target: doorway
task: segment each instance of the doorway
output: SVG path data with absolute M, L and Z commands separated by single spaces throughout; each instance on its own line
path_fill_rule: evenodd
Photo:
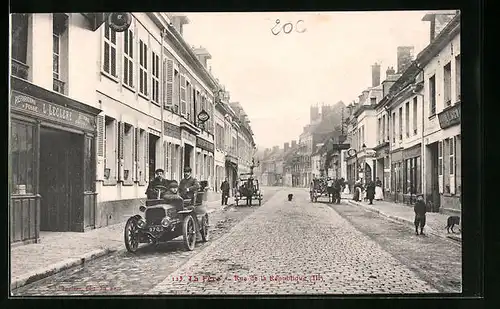
M 148 133 L 149 135 L 149 178 L 152 179 L 155 177 L 156 163 L 157 158 L 156 157 L 156 146 L 159 139 L 159 137 L 155 135 Z
M 439 172 L 438 167 L 439 169 L 438 156 L 438 142 L 429 145 L 431 161 L 431 193 L 428 197 L 432 202 L 432 209 L 429 211 L 435 212 L 439 212 L 440 205 L 439 182 Z
M 191 165 L 191 155 L 194 148 L 194 147 L 188 144 L 185 144 L 184 147 L 184 158 L 183 163 L 184 161 L 184 167 L 191 167 L 193 170 L 193 168 Z
M 62 232 L 75 230 L 79 220 L 83 220 L 80 215 L 83 210 L 83 156 L 84 136 L 77 134 L 49 128 L 41 127 L 40 132 L 40 172 L 39 177 L 41 200 L 40 231 L 57 231 Z

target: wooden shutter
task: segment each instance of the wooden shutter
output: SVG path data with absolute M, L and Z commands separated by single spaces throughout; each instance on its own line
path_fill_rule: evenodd
M 181 146 L 180 149 L 179 158 L 178 163 L 179 161 L 179 174 L 178 179 L 180 182 L 180 178 L 181 180 L 183 174 L 184 158 L 184 146 Z
M 140 157 L 140 130 L 139 128 L 135 128 L 134 133 L 135 137 L 134 142 L 135 140 L 134 147 L 134 154 L 135 152 L 134 159 L 135 157 L 134 164 L 134 174 L 133 180 L 135 181 L 139 181 L 140 160 L 139 155 Z
M 455 181 L 456 177 L 456 152 L 455 141 L 455 137 L 453 137 L 449 139 L 449 140 L 451 144 L 450 147 L 450 153 L 452 150 L 453 154 L 454 155 L 449 155 L 450 165 L 450 174 L 449 178 L 450 188 L 450 192 L 451 194 L 455 194 L 456 190 L 455 189 L 456 185 Z M 453 162 L 450 161 L 453 160 Z
M 145 161 L 143 173 L 144 177 L 144 181 L 147 182 L 149 181 L 149 134 L 146 130 L 145 133 L 145 139 L 144 152 L 145 154 L 144 163 Z
M 136 138 L 135 133 L 135 129 L 132 125 L 129 131 L 131 141 L 130 145 L 130 149 L 127 149 L 131 155 L 131 163 L 129 168 L 130 168 L 128 176 L 128 180 L 130 181 L 134 181 L 135 177 L 136 163 L 136 157 L 135 144 L 136 144 L 135 140 Z
M 105 154 L 104 156 L 105 146 L 105 115 L 97 115 L 97 147 L 96 170 L 96 181 L 104 180 L 104 172 L 105 164 L 104 160 Z
M 186 115 L 186 80 L 184 75 L 181 75 L 180 78 L 180 99 L 181 115 Z
M 118 181 L 123 181 L 124 179 L 124 122 L 119 121 L 121 122 L 118 122 Z
M 443 141 L 439 141 L 438 144 L 438 181 L 439 193 L 443 193 L 443 186 L 444 168 L 444 164 L 443 160 L 444 152 L 444 148 Z
M 166 109 L 168 109 L 172 110 L 173 100 L 173 79 L 174 75 L 173 60 L 169 59 L 165 59 L 164 62 L 164 71 L 163 69 L 164 74 L 163 79 L 165 87 L 163 88 L 164 94 L 163 93 L 164 98 L 163 102 Z

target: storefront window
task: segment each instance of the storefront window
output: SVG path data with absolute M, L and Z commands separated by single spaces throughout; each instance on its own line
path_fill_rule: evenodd
M 421 157 L 416 157 L 415 160 L 416 167 L 415 168 L 415 192 L 418 193 L 422 193 L 421 176 Z
M 11 158 L 12 170 L 11 189 L 13 194 L 35 194 L 34 181 L 35 155 L 33 147 L 34 127 L 33 125 L 14 121 L 11 122 Z

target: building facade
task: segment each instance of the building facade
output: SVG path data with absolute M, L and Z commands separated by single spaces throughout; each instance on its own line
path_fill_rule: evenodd
M 120 222 L 126 214 L 130 214 L 145 195 L 146 188 L 156 169 L 163 168 L 168 179 L 180 180 L 184 166 L 190 166 L 198 180 L 207 181 L 210 188 L 217 188 L 215 136 L 216 123 L 221 123 L 221 116 L 215 114 L 215 93 L 221 87 L 207 68 L 207 60 L 211 57 L 205 49 L 189 47 L 182 37 L 182 26 L 189 22 L 184 16 L 159 13 L 132 13 L 130 26 L 124 32 L 115 32 L 106 20 L 106 14 L 55 13 L 51 14 L 12 14 L 11 101 L 11 203 L 10 208 L 11 241 L 37 241 L 40 231 L 84 231 Z M 206 122 L 199 121 L 196 116 L 204 110 L 210 117 Z M 220 167 L 220 150 L 216 161 Z M 233 142 L 232 147 L 237 151 L 238 144 Z M 226 138 L 223 150 L 228 148 Z

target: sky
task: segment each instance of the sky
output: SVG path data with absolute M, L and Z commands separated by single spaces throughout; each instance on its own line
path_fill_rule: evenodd
M 310 105 L 334 104 L 340 100 L 347 104 L 355 100 L 362 91 L 371 86 L 371 66 L 376 62 L 381 64 L 381 81 L 384 80 L 387 67 L 392 66 L 397 69 L 396 54 L 398 46 L 415 46 L 415 56 L 429 43 L 430 24 L 421 20 L 426 11 L 402 11 L 397 12 L 281 12 L 237 13 L 184 13 L 191 20 L 184 28 L 184 37 L 188 44 L 205 47 L 213 58 L 209 62 L 212 73 L 230 93 L 231 101 L 240 103 L 249 117 L 257 146 L 261 149 L 276 145 L 282 147 L 285 142 L 297 140 L 305 125 L 309 123 Z M 293 24 L 293 30 L 287 34 L 291 28 L 287 23 Z

